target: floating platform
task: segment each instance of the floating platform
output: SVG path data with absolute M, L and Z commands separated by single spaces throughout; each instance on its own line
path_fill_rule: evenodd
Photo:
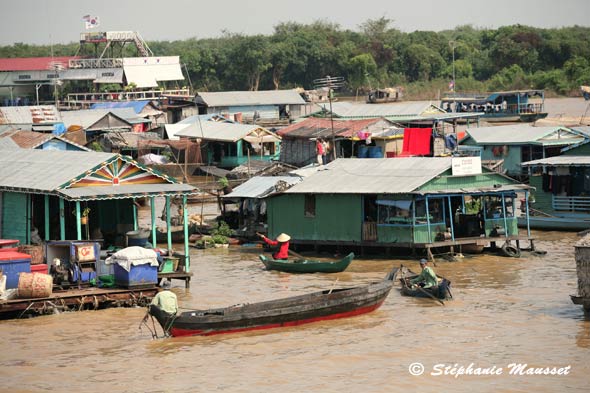
M 124 307 L 147 306 L 158 291 L 157 285 L 155 286 L 139 289 L 111 289 L 91 287 L 80 289 L 55 290 L 50 297 L 30 299 L 20 298 L 3 301 L 0 301 L 0 319 L 20 318 L 26 316 L 31 316 L 51 314 L 67 311 L 74 311 L 103 309 L 111 307 Z
M 425 243 L 397 242 L 399 243 L 383 243 L 371 241 L 354 242 L 348 241 L 309 241 L 291 240 L 291 244 L 296 251 L 313 247 L 314 251 L 318 253 L 321 248 L 335 248 L 340 252 L 344 252 L 355 251 L 356 254 L 363 256 L 370 250 L 387 256 L 398 255 L 405 251 L 409 251 L 412 255 L 416 254 L 417 250 L 424 250 L 428 258 L 433 260 L 432 249 L 447 249 L 450 253 L 459 252 L 464 252 L 468 253 L 466 249 L 480 249 L 480 253 L 484 248 L 497 249 L 496 245 L 505 243 L 514 244 L 518 250 L 535 251 L 534 238 L 526 235 L 519 235 L 515 236 L 477 237 L 469 237 L 443 240 Z M 528 242 L 528 247 L 524 248 L 520 246 L 523 241 Z

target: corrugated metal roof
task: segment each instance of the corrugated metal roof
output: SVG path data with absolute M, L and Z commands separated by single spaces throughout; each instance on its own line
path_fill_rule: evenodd
M 584 136 L 577 132 L 565 127 L 536 127 L 526 124 L 520 125 L 512 125 L 470 128 L 465 131 L 476 143 L 481 145 L 492 144 L 496 145 L 501 144 L 539 144 L 543 145 L 570 144 L 579 142 L 584 140 Z
M 334 129 L 334 134 L 338 136 L 349 137 L 356 135 L 360 131 L 367 131 L 371 126 L 375 126 L 380 122 L 384 123 L 383 126 L 389 128 L 394 124 L 386 120 L 378 118 L 365 119 L 361 120 L 344 120 L 334 119 L 333 122 L 329 119 L 323 118 L 314 118 L 312 117 L 290 125 L 281 129 L 276 133 L 282 136 L 310 138 L 323 137 L 328 137 L 332 135 L 332 125 Z
M 451 157 L 436 158 L 426 157 L 408 157 L 410 158 L 360 159 L 338 159 L 324 166 L 318 167 L 318 171 L 310 175 L 301 183 L 286 191 L 288 193 L 364 194 L 378 193 L 407 193 L 411 192 L 442 173 L 451 168 Z
M 219 92 L 200 92 L 197 94 L 207 106 L 212 107 L 252 106 L 269 105 L 304 105 L 305 101 L 296 90 L 272 90 L 268 91 L 241 91 Z
M 60 114 L 56 107 L 52 105 L 46 106 L 24 106 L 0 107 L 0 124 L 54 124 L 62 121 Z
M 244 138 L 249 135 L 256 134 L 261 134 L 275 137 L 276 141 L 280 141 L 280 138 L 276 137 L 275 134 L 257 125 L 251 125 L 209 121 L 190 124 L 181 130 L 174 133 L 176 137 L 181 137 L 200 138 L 206 140 L 212 140 L 228 142 L 236 142 Z
M 16 150 L 20 149 L 20 148 L 16 142 L 14 142 L 12 138 L 8 137 L 1 137 L 4 135 L 0 134 L 0 150 Z
M 276 186 L 278 182 L 284 182 L 290 186 L 301 182 L 302 178 L 295 176 L 258 176 L 250 179 L 237 187 L 229 194 L 222 197 L 225 198 L 263 198 L 276 192 Z
M 525 162 L 520 165 L 525 166 L 548 165 L 553 166 L 590 166 L 590 156 L 583 156 L 563 155 L 558 156 L 530 161 Z
M 67 199 L 74 200 L 118 199 L 123 199 L 135 197 L 148 196 L 156 194 L 160 196 L 180 194 L 185 195 L 199 192 L 197 188 L 187 184 L 177 183 L 163 183 L 159 184 L 144 184 L 126 185 L 112 186 L 90 187 L 73 188 L 61 190 L 58 192 Z
M 436 105 L 428 101 L 412 101 L 408 102 L 401 102 L 377 104 L 372 104 L 349 102 L 332 102 L 332 112 L 336 116 L 344 118 L 371 118 L 379 117 L 394 118 L 400 116 L 424 116 L 438 114 L 447 116 L 448 114 Z M 319 104 L 324 110 L 329 111 L 330 107 L 328 103 Z
M 21 150 L 15 151 L 4 150 L 0 156 L 0 189 L 21 190 L 28 192 L 32 192 L 60 194 L 69 199 L 101 199 L 124 198 L 134 195 L 150 195 L 183 194 L 190 193 L 196 189 L 189 185 L 169 182 L 157 184 L 142 184 L 95 187 L 76 187 L 69 189 L 58 189 L 62 186 L 81 176 L 85 175 L 118 157 L 123 157 L 127 162 L 131 159 L 112 153 L 41 150 Z
M 54 135 L 50 134 L 31 131 L 25 130 L 12 130 L 14 131 L 3 133 L 0 138 L 4 139 L 7 138 L 11 139 L 21 148 L 25 149 L 29 149 L 34 148 L 53 138 Z
M 62 112 L 62 118 L 66 127 L 73 125 L 79 125 L 86 129 L 90 127 L 111 113 L 131 125 L 135 121 L 139 120 L 144 121 L 144 119 L 138 118 L 133 108 L 114 108 L 112 109 L 93 109 L 70 111 L 66 111 Z
M 0 71 L 16 71 L 51 70 L 54 65 L 58 64 L 65 69 L 69 68 L 69 60 L 74 59 L 79 59 L 82 57 L 76 56 L 62 56 L 60 57 L 43 57 L 21 58 L 4 58 L 0 59 Z
M 110 153 L 40 150 L 21 150 L 15 151 L 4 151 L 0 156 L 0 187 L 30 189 L 47 192 L 53 191 L 74 178 L 118 155 Z

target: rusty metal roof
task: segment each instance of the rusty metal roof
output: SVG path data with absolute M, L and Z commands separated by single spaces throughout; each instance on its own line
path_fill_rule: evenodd
M 346 120 L 336 119 L 316 118 L 311 117 L 283 128 L 276 133 L 282 136 L 297 138 L 315 138 L 319 137 L 326 138 L 332 136 L 332 126 L 336 136 L 345 137 L 350 137 L 354 136 L 361 131 L 367 131 L 371 128 L 378 128 L 382 130 L 393 127 L 393 123 L 381 118 L 374 118 L 358 120 Z

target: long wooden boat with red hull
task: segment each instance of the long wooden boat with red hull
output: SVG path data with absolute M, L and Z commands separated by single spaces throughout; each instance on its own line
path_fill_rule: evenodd
M 171 317 L 155 306 L 150 306 L 149 312 L 159 323 L 167 335 L 174 336 L 203 335 L 213 335 L 294 326 L 320 321 L 349 317 L 370 312 L 380 307 L 392 288 L 397 268 L 395 268 L 381 281 L 370 283 L 364 286 L 326 290 L 318 292 L 286 298 L 250 304 L 243 304 L 216 309 L 187 311 Z

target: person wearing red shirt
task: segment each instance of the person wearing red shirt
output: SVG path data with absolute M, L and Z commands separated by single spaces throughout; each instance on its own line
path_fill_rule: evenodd
M 270 239 L 260 233 L 260 236 L 265 243 L 271 246 L 279 246 L 279 250 L 272 255 L 273 259 L 277 260 L 281 260 L 288 259 L 289 244 L 290 236 L 282 232 L 275 240 Z

